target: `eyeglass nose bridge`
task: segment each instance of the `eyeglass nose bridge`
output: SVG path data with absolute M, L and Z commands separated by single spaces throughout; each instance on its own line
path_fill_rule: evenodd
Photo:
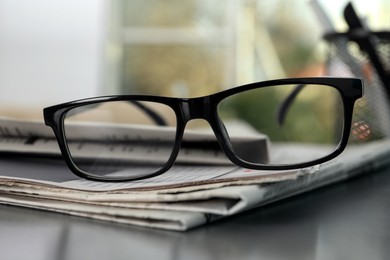
M 212 115 L 215 111 L 216 107 L 212 105 L 214 101 L 212 100 L 213 96 L 207 96 L 203 97 L 185 99 L 181 99 L 181 105 L 182 116 L 185 126 L 190 120 L 197 119 L 203 119 L 207 121 L 210 125 L 214 132 L 216 138 L 228 157 L 232 160 L 238 161 L 234 157 L 232 150 L 233 150 L 229 141 L 229 135 L 224 124 L 219 120 L 215 120 L 215 116 Z
M 191 120 L 196 119 L 204 119 L 208 121 L 209 121 L 210 115 L 210 98 L 208 97 L 200 97 L 196 98 L 182 99 L 181 106 L 181 110 L 183 119 L 185 123 L 186 123 Z

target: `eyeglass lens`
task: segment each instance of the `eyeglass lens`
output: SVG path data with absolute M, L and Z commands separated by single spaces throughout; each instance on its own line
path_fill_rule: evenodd
M 227 97 L 218 105 L 218 114 L 229 136 L 236 130 L 228 123 L 233 120 L 243 121 L 250 125 L 257 132 L 264 134 L 268 141 L 268 155 L 260 157 L 261 152 L 253 152 L 259 145 L 251 144 L 253 149 L 241 149 L 241 142 L 231 142 L 231 150 L 241 159 L 247 162 L 255 164 L 284 165 L 304 163 L 325 157 L 335 151 L 342 138 L 344 114 L 342 98 L 338 90 L 332 87 L 323 85 L 281 85 L 250 90 Z
M 174 111 L 168 106 L 159 103 L 142 101 L 113 101 L 87 105 L 70 110 L 66 115 L 64 122 L 64 128 L 68 149 L 73 161 L 78 168 L 91 176 L 107 176 L 119 178 L 140 178 L 155 172 L 163 167 L 167 162 L 172 152 L 174 146 L 176 133 L 176 119 Z

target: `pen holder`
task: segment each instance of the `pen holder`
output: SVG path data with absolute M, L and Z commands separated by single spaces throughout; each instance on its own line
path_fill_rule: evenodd
M 326 34 L 324 38 L 328 46 L 328 54 L 326 67 L 328 75 L 342 77 L 356 77 L 364 79 L 364 97 L 356 103 L 355 108 L 350 141 L 355 142 L 359 142 L 386 138 L 390 138 L 390 84 L 385 84 L 390 81 L 390 32 L 385 32 L 369 33 L 369 36 L 351 32 L 345 33 L 336 33 Z M 365 43 L 369 40 L 374 54 L 367 51 L 361 41 L 364 37 Z

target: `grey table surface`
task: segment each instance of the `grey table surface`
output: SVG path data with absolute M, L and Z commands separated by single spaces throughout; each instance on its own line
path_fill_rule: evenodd
M 300 259 L 341 259 L 390 259 L 390 167 L 372 174 L 359 177 L 278 202 L 186 232 L 176 232 L 157 230 L 97 221 L 48 212 L 4 205 L 0 206 L 0 259 L 38 259 L 42 260 L 65 259 Z

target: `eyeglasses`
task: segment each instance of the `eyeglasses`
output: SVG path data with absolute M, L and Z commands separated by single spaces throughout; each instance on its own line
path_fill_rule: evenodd
M 198 149 L 198 154 L 205 155 L 198 163 L 208 163 L 207 149 L 211 149 L 210 156 L 216 154 L 220 148 L 231 162 L 241 167 L 259 170 L 286 170 L 307 167 L 322 163 L 339 155 L 346 146 L 350 132 L 354 102 L 363 96 L 363 84 L 360 79 L 348 78 L 291 78 L 254 83 L 226 90 L 207 96 L 192 98 L 180 98 L 140 95 L 126 95 L 98 97 L 79 100 L 44 108 L 45 123 L 52 128 L 56 136 L 62 154 L 73 173 L 84 178 L 102 181 L 127 181 L 152 177 L 163 173 L 172 167 L 178 156 L 180 148 Z M 186 139 L 184 132 L 187 123 L 194 119 L 203 119 L 208 122 L 215 135 L 213 143 L 207 135 L 199 138 L 195 135 Z M 257 131 L 250 134 L 238 131 L 233 122 L 243 122 Z

